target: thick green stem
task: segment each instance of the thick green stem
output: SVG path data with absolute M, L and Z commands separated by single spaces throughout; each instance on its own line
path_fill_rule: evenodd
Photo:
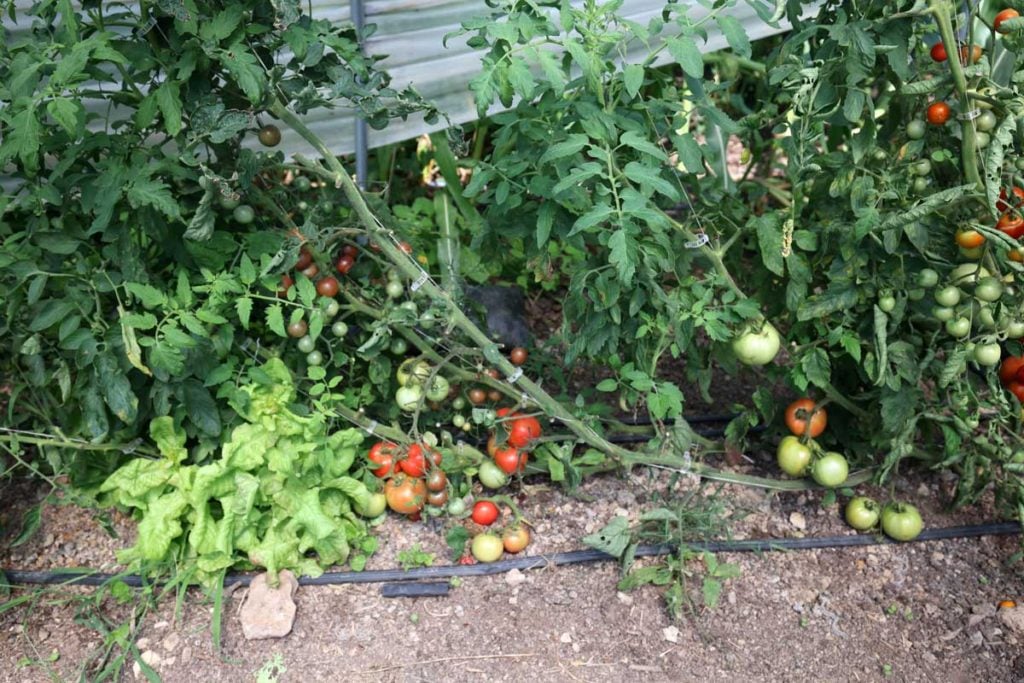
M 147 449 L 133 444 L 96 444 L 53 437 L 37 436 L 30 436 L 15 430 L 0 428 L 0 442 L 9 443 L 26 444 L 37 446 L 93 452 L 107 452 L 116 451 L 126 453 L 132 453 L 148 455 L 158 457 L 159 453 Z
M 961 111 L 964 115 L 975 107 L 969 95 L 967 81 L 959 59 L 960 52 L 945 0 L 929 0 L 929 6 L 938 26 L 942 42 L 946 47 L 949 57 L 948 61 L 951 71 L 955 88 L 959 96 L 961 104 Z M 964 117 L 961 121 L 963 171 L 968 182 L 976 186 L 980 192 L 984 189 L 978 166 L 976 137 L 972 121 Z M 967 62 L 971 61 L 972 45 L 967 45 L 964 49 Z

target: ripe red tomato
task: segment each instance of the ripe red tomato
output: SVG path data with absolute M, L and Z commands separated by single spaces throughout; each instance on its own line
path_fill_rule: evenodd
M 948 104 L 942 101 L 933 103 L 927 108 L 926 115 L 926 119 L 930 124 L 940 126 L 945 124 L 950 117 L 951 110 Z
M 412 477 L 419 477 L 423 476 L 427 468 L 424 449 L 420 444 L 412 444 L 409 447 L 404 458 L 399 461 L 399 465 L 403 472 Z
M 287 274 L 283 274 L 281 280 L 281 288 L 277 292 L 277 297 L 286 297 L 289 290 L 294 284 L 294 280 L 291 276 Z
M 394 453 L 397 445 L 391 442 L 381 441 L 374 444 L 371 448 L 368 455 L 368 459 L 372 462 L 381 465 L 376 469 L 372 470 L 372 474 L 380 479 L 388 476 L 392 473 L 394 462 Z
M 300 271 L 304 275 L 310 279 L 314 279 L 319 273 L 319 266 L 315 263 L 310 263 L 309 265 Z
M 474 405 L 481 405 L 486 399 L 486 393 L 483 389 L 477 388 L 473 388 L 467 393 L 468 400 Z
M 508 444 L 517 448 L 523 448 L 529 446 L 533 440 L 541 436 L 542 431 L 540 424 L 536 418 L 528 416 L 513 418 L 509 427 Z
M 526 349 L 522 347 L 514 347 L 510 352 L 509 359 L 512 364 L 518 366 L 522 365 L 527 361 L 528 353 Z
M 785 421 L 792 434 L 799 436 L 807 435 L 811 438 L 817 438 L 825 429 L 827 425 L 827 412 L 822 408 L 815 409 L 815 402 L 809 398 L 801 398 L 791 403 L 785 411 Z
M 955 240 L 958 246 L 968 249 L 976 248 L 982 245 L 985 241 L 985 237 L 979 232 L 975 230 L 968 230 L 958 229 L 955 235 Z
M 935 62 L 945 62 L 948 58 L 948 54 L 944 43 L 939 42 L 932 46 L 930 51 L 930 55 Z
M 1024 234 L 1024 217 L 1020 214 L 1013 212 L 1002 214 L 996 226 L 997 229 L 1011 237 L 1018 239 Z
M 497 417 L 502 418 L 506 417 L 512 412 L 512 408 L 508 407 L 504 407 L 496 409 L 495 413 Z
M 487 501 L 477 501 L 474 506 L 471 517 L 474 522 L 482 526 L 488 526 L 492 524 L 498 519 L 499 513 L 497 506 L 493 502 Z
M 312 255 L 304 245 L 300 250 L 299 256 L 294 266 L 296 270 L 302 271 L 309 267 L 313 261 Z
M 339 282 L 334 276 L 328 276 L 319 280 L 316 285 L 316 291 L 320 296 L 332 298 L 338 294 L 339 290 Z
M 407 476 L 400 473 L 385 482 L 384 491 L 388 505 L 391 509 L 400 514 L 413 515 L 422 510 L 426 497 L 427 492 L 425 484 L 422 479 Z
M 1008 31 L 1001 30 L 1002 23 L 1010 19 L 1016 18 L 1020 16 L 1020 14 L 1016 9 L 1008 8 L 999 12 L 995 17 L 993 22 L 993 26 L 996 31 L 1002 33 L 1008 33 Z
M 1024 403 L 1024 383 L 1014 380 L 1006 384 L 1006 388 L 1022 403 Z
M 438 467 L 433 467 L 427 475 L 426 480 L 426 485 L 429 492 L 440 492 L 445 490 L 447 485 L 447 477 L 445 471 Z
M 1018 374 L 1024 366 L 1024 356 L 1008 356 L 1001 363 L 999 371 L 999 378 L 1004 385 L 1009 383 L 1018 379 Z
M 342 247 L 341 255 L 347 256 L 355 260 L 360 250 L 356 246 L 349 244 L 347 244 Z
M 493 458 L 498 467 L 507 474 L 512 474 L 516 472 L 522 472 L 527 464 L 528 456 L 526 453 L 520 453 L 515 447 L 497 448 L 493 454 Z
M 1000 213 L 1004 213 L 1012 209 L 1016 209 L 1024 206 L 1024 188 L 1014 186 L 1012 189 L 1013 198 L 1008 204 L 1006 200 L 1008 197 L 1006 188 L 1001 188 L 999 198 L 996 204 L 996 208 Z
M 337 259 L 335 266 L 337 271 L 341 274 L 347 274 L 354 265 L 354 261 L 352 257 L 345 255 L 343 255 Z

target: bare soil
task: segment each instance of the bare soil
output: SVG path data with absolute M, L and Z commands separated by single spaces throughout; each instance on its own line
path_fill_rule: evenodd
M 165 681 L 639 681 L 1024 681 L 1024 633 L 1014 633 L 995 610 L 1002 599 L 1024 599 L 1021 567 L 1006 563 L 1020 547 L 1019 537 L 987 538 L 770 554 L 721 554 L 718 559 L 739 564 L 743 574 L 727 582 L 719 606 L 672 623 L 657 588 L 618 592 L 619 567 L 609 562 L 465 579 L 444 598 L 386 599 L 375 584 L 299 588 L 297 616 L 292 634 L 280 640 L 245 641 L 236 616 L 245 590 L 232 591 L 225 601 L 222 649 L 216 651 L 210 631 L 212 604 L 199 589 L 190 590 L 179 615 L 170 599 L 143 620 L 131 637 Z M 635 519 L 644 508 L 695 485 L 686 477 L 674 483 L 668 473 L 638 470 L 624 479 L 608 476 L 586 481 L 580 491 L 590 502 L 538 484 L 523 492 L 525 516 L 535 524 L 528 555 L 578 549 L 581 539 L 621 513 Z M 0 681 L 93 680 L 78 669 L 101 640 L 97 632 L 75 621 L 74 603 L 55 601 L 52 593 L 0 615 Z M 132 542 L 133 523 L 115 514 L 113 522 L 121 538 L 107 536 L 88 509 L 47 505 L 37 536 L 18 548 L 0 550 L 0 567 L 25 569 L 85 565 L 112 570 L 115 549 Z M 735 537 L 781 537 L 854 533 L 841 522 L 839 505 L 822 507 L 820 494 L 780 494 L 728 487 L 719 494 L 747 516 L 733 527 Z M 394 518 L 379 527 L 382 548 L 367 568 L 396 568 L 398 552 L 416 545 L 437 555 L 435 565 L 449 562 L 442 529 Z M 949 483 L 935 477 L 898 481 L 899 495 L 919 505 L 929 526 L 945 526 L 989 520 L 993 514 L 988 504 L 952 516 L 942 511 Z M 42 494 L 38 490 L 8 484 L 3 496 L 7 527 Z M 693 563 L 692 594 L 699 605 L 701 566 Z M 113 617 L 123 617 L 124 609 L 109 598 L 105 607 Z M 145 680 L 128 666 L 120 680 Z M 94 589 L 73 588 L 63 594 L 91 595 Z

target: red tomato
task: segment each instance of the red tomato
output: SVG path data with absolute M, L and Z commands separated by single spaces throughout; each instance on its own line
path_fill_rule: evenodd
M 981 59 L 983 51 L 980 45 L 971 45 L 970 48 L 965 45 L 961 45 L 959 49 L 959 60 L 961 64 L 966 64 L 968 59 L 968 48 L 970 51 L 970 63 L 973 64 L 977 63 Z
M 1024 403 L 1024 383 L 1014 380 L 1006 384 L 1006 388 L 1021 402 Z
M 1007 204 L 1007 192 L 1005 187 L 1000 190 L 999 200 L 996 204 L 996 209 L 1003 214 L 1012 208 L 1018 208 L 1024 205 L 1024 188 L 1014 186 L 1012 189 L 1013 198 L 1011 202 Z
M 334 276 L 328 276 L 319 280 L 316 285 L 316 291 L 320 296 L 332 298 L 338 294 L 339 290 L 339 282 Z
M 477 501 L 474 506 L 471 517 L 474 522 L 482 526 L 488 526 L 492 524 L 497 520 L 499 513 L 497 506 L 493 503 L 489 501 Z
M 1000 218 L 996 226 L 997 229 L 1011 237 L 1018 239 L 1024 234 L 1024 217 L 1017 213 L 1012 212 L 1003 214 Z
M 815 409 L 815 402 L 809 398 L 801 398 L 791 403 L 785 411 L 785 421 L 792 434 L 799 436 L 807 435 L 811 438 L 816 438 L 825 430 L 827 423 L 827 412 L 822 408 Z
M 380 441 L 374 444 L 371 448 L 368 455 L 368 460 L 381 466 L 371 471 L 377 478 L 383 478 L 392 474 L 394 462 L 394 450 L 398 447 L 393 442 Z
M 309 267 L 313 260 L 312 255 L 304 245 L 300 250 L 298 258 L 295 264 L 295 269 L 301 271 Z
M 541 436 L 542 431 L 540 424 L 536 418 L 528 416 L 523 417 L 518 417 L 512 420 L 509 429 L 508 444 L 517 448 L 523 448 L 528 446 L 532 441 Z
M 423 476 L 427 469 L 423 446 L 419 444 L 411 444 L 408 449 L 405 457 L 399 461 L 399 465 L 403 472 L 412 477 L 419 477 Z
M 502 539 L 505 551 L 514 554 L 522 551 L 529 543 L 530 539 L 530 535 L 527 529 L 522 526 L 506 528 L 502 534 Z
M 999 371 L 999 378 L 1005 384 L 1015 380 L 1017 378 L 1019 370 L 1024 366 L 1024 356 L 1009 356 L 1002 361 Z
M 512 474 L 516 472 L 523 472 L 527 463 L 528 455 L 525 453 L 520 453 L 515 447 L 497 448 L 493 455 L 494 462 L 498 465 L 499 468 L 507 474 Z
M 433 492 L 440 492 L 446 490 L 447 481 L 447 477 L 444 471 L 438 467 L 434 467 L 428 474 L 426 478 L 426 483 L 428 491 Z
M 931 47 L 930 54 L 933 60 L 937 62 L 945 62 L 948 58 L 948 54 L 944 44 L 945 43 L 939 42 Z
M 402 474 L 398 474 L 385 482 L 384 491 L 388 505 L 391 509 L 400 514 L 409 515 L 416 515 L 423 507 L 427 493 L 425 484 L 422 479 L 406 476 Z
M 999 12 L 995 17 L 993 22 L 993 26 L 996 31 L 1002 33 L 1008 33 L 1008 31 L 1002 31 L 1001 26 L 1003 22 L 1020 16 L 1020 13 L 1016 9 L 1008 8 Z
M 942 101 L 933 103 L 927 108 L 926 115 L 926 119 L 930 124 L 940 126 L 945 124 L 950 117 L 951 110 L 948 104 Z
M 294 285 L 294 281 L 292 277 L 287 274 L 283 274 L 281 281 L 281 289 L 278 290 L 277 295 L 279 297 L 286 297 L 289 290 Z
M 504 418 L 510 414 L 513 408 L 507 407 L 498 408 L 495 412 L 496 416 L 500 418 Z
M 360 250 L 355 246 L 350 244 L 345 244 L 342 248 L 341 254 L 355 260 Z
M 352 257 L 345 255 L 339 257 L 335 265 L 337 271 L 341 274 L 347 274 L 354 265 L 354 261 Z

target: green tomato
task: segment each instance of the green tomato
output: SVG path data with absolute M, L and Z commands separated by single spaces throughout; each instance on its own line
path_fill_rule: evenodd
M 757 366 L 766 365 L 774 359 L 781 347 L 781 339 L 779 334 L 772 324 L 766 321 L 759 330 L 748 327 L 737 337 L 732 341 L 732 348 L 737 358 L 745 365 Z
M 509 479 L 508 475 L 503 471 L 492 460 L 485 460 L 480 464 L 478 472 L 478 477 L 481 483 L 485 488 L 492 489 L 496 489 L 500 488 L 508 483 Z
M 954 308 L 937 306 L 932 308 L 932 316 L 941 322 L 945 322 L 951 320 L 955 314 Z
M 385 512 L 387 504 L 385 494 L 379 492 L 371 494 L 366 504 L 362 506 L 357 504 L 355 507 L 357 512 L 362 516 L 368 518 L 376 518 Z
M 255 217 L 255 211 L 251 206 L 243 204 L 235 207 L 232 214 L 235 221 L 241 224 L 248 224 L 252 223 Z
M 915 140 L 923 138 L 926 132 L 926 125 L 923 120 L 915 119 L 907 124 L 906 130 L 908 138 Z
M 862 531 L 870 529 L 874 527 L 878 524 L 880 518 L 881 510 L 877 502 L 870 498 L 862 496 L 858 496 L 851 499 L 845 508 L 845 518 L 848 524 L 855 529 Z
M 955 286 L 951 285 L 939 290 L 935 294 L 935 301 L 945 308 L 956 306 L 960 302 L 961 296 L 961 291 Z
M 987 306 L 979 306 L 976 313 L 976 321 L 984 328 L 992 330 L 996 329 L 996 321 L 992 309 Z
M 777 461 L 781 470 L 791 476 L 797 477 L 804 476 L 812 459 L 811 449 L 800 441 L 799 437 L 791 435 L 783 438 L 778 445 L 777 454 Z
M 491 533 L 481 533 L 474 538 L 471 545 L 471 551 L 473 556 L 478 562 L 485 563 L 494 562 L 501 558 L 504 551 L 504 545 L 500 537 Z
M 332 325 L 331 330 L 333 336 L 338 337 L 344 337 L 348 332 L 348 326 L 345 322 L 341 321 L 337 321 Z
M 466 513 L 466 506 L 465 501 L 461 498 L 452 498 L 447 505 L 448 514 L 457 517 Z
M 910 541 L 917 537 L 923 529 L 923 521 L 919 512 L 916 507 L 905 503 L 893 503 L 885 506 L 881 514 L 882 530 L 890 537 L 898 541 Z
M 978 364 L 987 367 L 994 366 L 998 364 L 1001 358 L 1001 346 L 997 343 L 980 343 L 975 346 L 974 353 L 974 357 Z
M 922 288 L 916 288 L 908 290 L 907 295 L 909 300 L 914 301 L 920 301 L 925 297 L 926 290 Z
M 932 166 L 930 160 L 926 159 L 922 159 L 912 164 L 911 168 L 913 173 L 919 176 L 926 176 L 930 174 L 932 170 Z
M 222 208 L 226 210 L 232 210 L 240 205 L 240 200 L 236 197 L 231 196 L 227 196 L 222 194 L 219 198 L 219 203 Z
M 1003 290 L 1002 284 L 997 277 L 987 276 L 980 279 L 975 287 L 974 294 L 976 298 L 990 303 L 998 300 L 1002 294 Z
M 436 324 L 437 320 L 437 316 L 432 310 L 428 309 L 419 317 L 418 324 L 424 329 L 432 329 Z
M 412 301 L 405 301 L 399 304 L 399 308 L 408 311 L 414 317 L 418 315 L 418 308 L 416 303 Z
M 310 335 L 306 335 L 298 340 L 297 344 L 298 350 L 304 353 L 309 353 L 313 351 L 315 347 L 315 343 Z
M 465 406 L 466 402 L 465 398 L 458 394 L 453 400 L 451 405 L 452 409 L 458 411 L 462 410 Z
M 878 306 L 883 312 L 888 313 L 892 312 L 896 305 L 896 299 L 891 295 L 883 295 L 878 300 Z
M 414 384 L 421 385 L 429 378 L 432 371 L 430 364 L 425 360 L 418 358 L 409 358 L 402 362 L 396 371 L 396 379 L 400 385 Z
M 965 338 L 970 332 L 971 325 L 970 320 L 964 317 L 960 317 L 947 321 L 945 324 L 945 328 L 947 333 L 956 338 Z
M 408 352 L 408 343 L 403 337 L 394 337 L 391 341 L 389 349 L 392 354 L 401 356 Z
M 416 384 L 406 386 L 402 386 L 396 391 L 395 400 L 401 410 L 407 412 L 412 412 L 416 411 L 422 400 L 423 396 L 422 388 Z
M 918 177 L 913 180 L 912 187 L 913 191 L 918 194 L 924 193 L 928 187 L 928 182 L 926 178 Z
M 834 488 L 840 486 L 846 481 L 849 471 L 848 464 L 844 456 L 835 452 L 827 452 L 811 464 L 811 476 L 819 485 L 829 488 Z
M 1004 330 L 1005 333 L 1008 338 L 1016 339 L 1024 336 L 1024 321 L 1016 320 L 1012 320 L 1006 323 Z
M 963 286 L 990 275 L 989 271 L 981 265 L 974 263 L 963 263 L 955 268 L 950 272 L 949 279 L 952 284 Z
M 994 113 L 989 110 L 985 110 L 976 120 L 975 125 L 978 131 L 984 132 L 988 133 L 994 129 L 998 121 Z
M 917 280 L 919 287 L 928 288 L 934 287 L 938 283 L 939 277 L 938 273 L 934 270 L 930 268 L 924 268 L 918 273 Z
M 980 131 L 975 134 L 976 149 L 983 150 L 990 144 L 991 139 L 989 133 Z
M 324 314 L 327 318 L 334 318 L 340 311 L 340 303 L 336 300 L 332 298 L 325 298 L 321 298 L 321 307 Z
M 389 298 L 396 299 L 402 296 L 406 290 L 400 281 L 392 280 L 386 284 L 386 293 Z
M 293 180 L 293 184 L 294 188 L 301 192 L 305 192 L 311 190 L 311 182 L 309 178 L 305 176 L 299 176 Z
M 450 389 L 450 384 L 444 376 L 437 375 L 430 381 L 426 391 L 426 396 L 429 401 L 434 402 L 440 402 L 448 397 Z
M 466 424 L 466 420 L 465 416 L 460 413 L 456 413 L 452 418 L 452 423 L 454 427 L 460 429 Z
M 319 366 L 323 364 L 324 358 L 321 352 L 315 350 L 307 354 L 306 361 L 309 366 Z

